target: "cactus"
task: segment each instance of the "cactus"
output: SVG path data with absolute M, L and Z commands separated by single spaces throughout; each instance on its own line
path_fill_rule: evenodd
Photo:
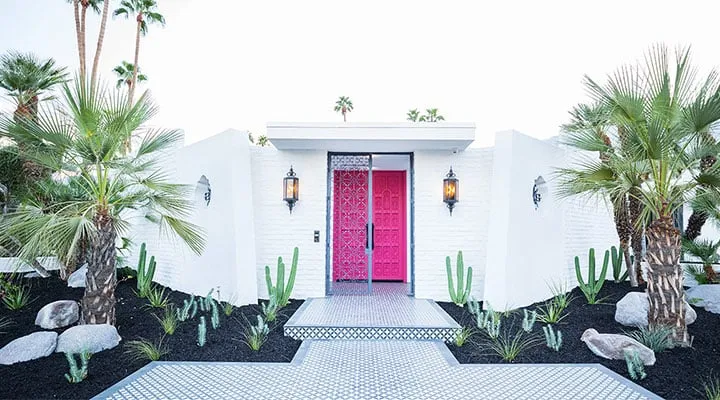
M 294 285 L 297 267 L 299 250 L 296 246 L 293 251 L 293 258 L 289 277 L 286 285 L 284 278 L 285 274 L 285 266 L 282 257 L 278 257 L 277 276 L 276 275 L 277 284 L 273 287 L 269 266 L 265 266 L 266 286 L 267 284 L 268 293 L 271 298 L 274 295 L 277 301 L 277 307 L 282 308 L 288 304 Z
M 206 342 L 206 338 L 207 330 L 205 318 L 206 317 L 202 316 L 200 318 L 200 324 L 198 324 L 198 339 L 197 343 L 200 347 L 204 346 Z
M 554 331 L 551 324 L 546 326 L 542 328 L 545 335 L 547 348 L 548 347 L 556 351 L 559 351 L 562 345 L 562 333 L 560 330 Z
M 501 320 L 499 317 L 499 314 L 488 313 L 487 315 L 493 315 L 493 317 L 488 319 L 486 322 L 485 328 L 487 332 L 489 337 L 493 339 L 497 339 L 500 334 Z
M 151 288 L 156 267 L 155 256 L 151 256 L 149 264 L 146 271 L 146 244 L 142 243 L 138 262 L 137 275 L 137 295 L 142 298 L 146 297 Z
M 211 310 L 212 308 L 211 317 L 211 324 L 213 329 L 217 329 L 220 326 L 219 313 L 218 307 L 216 302 L 212 300 L 211 305 Z
M 191 309 L 190 318 L 193 319 L 197 315 L 198 307 L 198 301 L 194 298 L 196 297 L 191 295 L 192 300 L 191 303 Z
M 477 316 L 482 313 L 480 306 L 480 304 L 475 298 L 471 296 L 468 300 L 467 305 L 468 303 L 468 311 L 473 315 Z
M 261 303 L 262 312 L 268 322 L 272 322 L 276 320 L 278 307 L 277 306 L 277 302 L 274 295 L 271 295 L 268 303 L 264 303 L 266 302 Z
M 200 298 L 199 302 L 201 311 L 206 312 L 210 312 L 211 310 L 211 303 L 215 301 L 214 300 L 212 296 L 214 289 L 211 289 L 208 293 L 205 298 Z
M 528 312 L 525 308 L 524 311 L 524 317 L 522 323 L 522 329 L 526 332 L 531 332 L 536 321 L 537 317 L 537 312 L 535 311 L 531 312 L 533 313 L 528 313 Z
M 194 296 L 191 295 L 189 299 L 184 300 L 183 308 L 176 309 L 177 319 L 180 321 L 185 321 L 191 318 L 191 310 L 193 306 L 197 307 Z M 193 315 L 192 317 L 194 317 L 194 313 Z
M 589 304 L 596 304 L 600 301 L 597 297 L 606 279 L 607 269 L 610 256 L 610 251 L 606 250 L 604 255 L 603 266 L 600 273 L 600 276 L 596 278 L 595 273 L 595 250 L 592 248 L 589 249 L 589 266 L 588 281 L 587 283 L 583 280 L 580 268 L 580 262 L 578 256 L 575 257 L 575 271 L 579 286 L 586 298 Z
M 89 352 L 84 352 L 79 354 L 81 365 L 82 366 L 78 367 L 74 354 L 70 353 L 65 353 L 66 358 L 68 362 L 70 370 L 68 374 L 65 374 L 65 378 L 71 383 L 78 383 L 82 381 L 87 377 L 87 373 L 88 365 L 91 355 Z
M 632 350 L 626 349 L 624 352 L 624 356 L 626 363 L 628 371 L 629 376 L 634 380 L 640 380 L 644 379 L 647 375 L 644 369 L 644 364 L 640 358 L 639 354 L 636 350 Z
M 623 264 L 623 255 L 615 246 L 611 246 L 611 259 L 613 271 L 613 277 L 615 282 L 618 283 L 625 281 L 628 277 L 628 272 L 627 268 L 621 275 Z
M 269 328 L 260 315 L 257 315 L 257 325 L 250 325 L 249 329 L 246 329 L 245 336 L 246 340 L 245 341 L 246 343 L 252 350 L 257 351 L 259 350 L 266 340 L 269 333 Z
M 456 268 L 457 276 L 457 290 L 455 289 L 452 276 L 450 256 L 446 257 L 446 270 L 448 282 L 448 288 L 451 300 L 458 306 L 463 307 L 469 297 L 472 281 L 472 267 L 468 267 L 467 280 L 465 287 L 463 287 L 465 279 L 464 265 L 462 251 L 458 251 Z

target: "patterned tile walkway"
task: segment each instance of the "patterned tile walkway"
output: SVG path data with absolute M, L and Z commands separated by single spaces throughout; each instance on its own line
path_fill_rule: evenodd
M 375 399 L 439 399 L 448 398 L 501 400 L 506 399 L 616 399 L 620 400 L 659 399 L 656 395 L 598 364 L 537 365 L 459 365 L 445 345 L 439 341 L 317 341 L 304 341 L 292 364 L 163 362 L 153 362 L 97 396 L 96 399 Z

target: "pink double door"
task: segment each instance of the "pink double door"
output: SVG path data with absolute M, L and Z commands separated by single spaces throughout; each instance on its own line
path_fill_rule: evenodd
M 372 171 L 372 225 L 368 225 L 368 171 L 334 171 L 333 216 L 333 281 L 347 281 L 368 280 L 368 252 L 372 252 L 372 281 L 406 281 L 407 273 L 407 222 L 406 171 Z M 368 235 L 373 235 L 373 246 L 368 245 Z

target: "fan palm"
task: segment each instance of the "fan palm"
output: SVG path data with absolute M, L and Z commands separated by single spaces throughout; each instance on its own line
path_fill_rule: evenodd
M 86 20 L 88 7 L 90 8 L 96 13 L 100 13 L 100 4 L 104 0 L 67 0 L 67 2 L 72 3 L 74 8 L 74 14 L 76 29 L 76 37 L 78 49 L 80 75 L 81 79 L 85 79 L 87 69 L 86 56 Z M 101 24 L 101 25 L 100 37 L 104 37 L 105 18 Z M 99 51 L 96 51 L 96 64 L 99 59 Z M 108 11 L 105 11 L 104 18 L 106 17 Z M 107 8 L 107 3 L 104 8 Z
M 134 65 L 126 61 L 122 61 L 120 65 L 116 66 L 113 70 L 118 78 L 117 82 L 116 87 L 119 88 L 124 84 L 129 88 L 133 85 Z M 138 71 L 137 80 L 138 82 L 142 82 L 147 80 L 147 76 L 143 74 Z
M 346 122 L 346 114 L 352 111 L 354 107 L 352 102 L 349 97 L 345 96 L 340 96 L 338 100 L 337 100 L 335 104 L 334 111 L 339 112 L 343 115 L 344 122 Z
M 431 122 L 444 121 L 444 117 L 443 116 L 438 114 L 438 109 L 436 108 L 429 108 L 431 109 L 426 109 L 426 114 L 421 116 L 420 115 L 419 121 L 424 122 Z
M 408 111 L 407 115 L 407 119 L 408 121 L 417 122 L 420 116 L 418 110 L 416 109 L 412 109 Z
M 704 191 L 717 191 L 720 186 L 720 168 L 714 166 L 704 171 L 700 170 L 701 159 L 708 154 L 717 154 L 718 146 L 703 140 L 704 133 L 709 132 L 720 118 L 720 81 L 716 72 L 712 72 L 703 81 L 698 81 L 696 69 L 691 65 L 690 48 L 678 49 L 674 66 L 670 65 L 668 52 L 665 46 L 657 45 L 647 53 L 644 63 L 619 69 L 602 85 L 586 76 L 585 83 L 590 95 L 601 105 L 612 109 L 612 123 L 628 136 L 627 158 L 610 156 L 609 162 L 615 171 L 628 171 L 635 175 L 640 164 L 648 176 L 635 193 L 631 193 L 643 206 L 641 219 L 652 220 L 646 230 L 648 268 L 647 272 L 649 305 L 648 318 L 650 327 L 666 326 L 673 327 L 675 340 L 688 344 L 684 307 L 683 274 L 680 264 L 680 233 L 673 224 L 673 213 L 687 202 L 701 186 Z M 598 168 L 600 173 L 609 171 Z
M 119 8 L 114 11 L 114 16 L 123 16 L 126 18 L 130 18 L 134 16 L 137 23 L 136 32 L 135 49 L 134 64 L 132 82 L 129 88 L 128 102 L 133 102 L 135 89 L 138 80 L 139 66 L 139 62 L 140 40 L 141 36 L 146 36 L 148 32 L 148 28 L 150 24 L 156 24 L 165 25 L 165 17 L 157 11 L 157 4 L 156 0 L 121 0 Z
M 127 210 L 139 210 L 149 219 L 159 223 L 161 232 L 177 234 L 196 254 L 204 248 L 204 234 L 199 227 L 185 221 L 192 209 L 188 196 L 192 188 L 170 182 L 160 166 L 163 151 L 177 144 L 182 138 L 178 131 L 146 128 L 144 124 L 156 113 L 156 108 L 145 92 L 132 106 L 127 103 L 127 94 L 120 90 L 101 88 L 90 90 L 76 80 L 72 86 L 64 84 L 62 102 L 42 109 L 37 121 L 0 119 L 0 134 L 14 139 L 32 135 L 47 144 L 43 150 L 31 153 L 35 161 L 51 169 L 75 176 L 80 194 L 73 200 L 44 205 L 30 203 L 22 205 L 0 221 L 0 243 L 16 240 L 21 243 L 20 259 L 33 260 L 39 256 L 53 254 L 65 262 L 73 259 L 82 243 L 87 243 L 87 272 L 85 293 L 82 302 L 82 316 L 85 324 L 115 323 L 116 239 L 129 225 Z M 123 150 L 124 143 L 135 133 L 143 136 L 135 154 L 126 154 Z
M 698 258 L 702 263 L 706 278 L 708 282 L 713 282 L 718 278 L 712 266 L 720 261 L 720 257 L 717 252 L 720 248 L 720 240 L 713 242 L 709 240 L 694 240 L 694 241 L 683 238 L 682 241 L 682 250 L 686 253 Z

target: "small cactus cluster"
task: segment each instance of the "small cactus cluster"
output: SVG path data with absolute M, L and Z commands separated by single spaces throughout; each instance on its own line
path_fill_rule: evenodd
M 191 295 L 190 294 L 190 298 L 185 300 L 182 308 L 176 309 L 177 319 L 182 322 L 186 321 L 195 317 L 197 313 L 197 309 L 198 307 L 197 302 L 195 296 Z
M 627 348 L 624 352 L 624 356 L 627 366 L 629 376 L 634 380 L 640 380 L 645 379 L 647 375 L 644 368 L 644 362 L 640 359 L 639 354 L 636 350 L 627 350 Z
M 248 329 L 246 329 L 245 336 L 247 345 L 254 351 L 258 351 L 266 340 L 269 333 L 269 328 L 268 326 L 260 315 L 257 315 L 257 325 L 250 325 Z
M 560 330 L 554 331 L 551 324 L 546 326 L 542 328 L 545 335 L 547 348 L 548 347 L 558 352 L 562 345 L 562 333 Z
M 587 282 L 584 281 L 582 276 L 579 257 L 575 256 L 575 271 L 579 286 L 587 300 L 588 304 L 596 304 L 601 300 L 597 297 L 605 281 L 607 272 L 610 255 L 610 251 L 606 250 L 604 256 L 603 265 L 599 277 L 595 277 L 595 268 L 596 264 L 595 259 L 595 249 L 590 247 L 588 257 L 589 261 L 588 272 L 588 278 Z
M 494 311 L 491 306 L 488 306 L 488 310 L 484 311 L 481 310 L 479 302 L 472 297 L 467 301 L 469 312 L 475 316 L 477 327 L 482 330 L 486 330 L 487 334 L 492 338 L 497 338 L 500 333 L 501 322 L 500 313 Z
M 76 360 L 74 354 L 70 353 L 65 353 L 66 358 L 68 362 L 70 368 L 69 373 L 65 374 L 65 378 L 71 383 L 78 383 L 83 381 L 87 376 L 87 371 L 89 362 L 91 355 L 89 352 L 84 352 L 79 354 L 80 361 L 80 365 L 79 367 Z
M 206 321 L 204 316 L 200 316 L 200 323 L 198 326 L 198 340 L 197 342 L 198 346 L 202 347 L 206 344 L 207 332 Z
M 288 304 L 294 285 L 297 268 L 299 251 L 296 246 L 293 251 L 293 257 L 289 277 L 287 283 L 285 281 L 285 266 L 282 257 L 278 257 L 277 266 L 276 285 L 273 285 L 269 266 L 266 265 L 265 270 L 266 284 L 270 298 L 275 297 L 278 309 L 284 307 Z
M 524 311 L 524 317 L 522 323 L 522 329 L 526 332 L 531 332 L 535 323 L 537 319 L 537 313 L 536 311 L 532 311 L 532 313 L 528 313 L 528 312 L 525 308 Z
M 446 269 L 448 284 L 448 288 L 450 297 L 453 302 L 460 307 L 464 306 L 468 300 L 470 293 L 472 282 L 472 267 L 468 267 L 466 276 L 465 273 L 462 251 L 458 251 L 456 265 L 457 287 L 456 289 L 453 280 L 450 256 L 446 257 Z
M 151 289 L 156 268 L 156 262 L 154 256 L 151 256 L 148 266 L 146 270 L 146 257 L 147 253 L 146 248 L 146 243 L 141 243 L 137 272 L 137 295 L 142 298 L 147 297 Z

